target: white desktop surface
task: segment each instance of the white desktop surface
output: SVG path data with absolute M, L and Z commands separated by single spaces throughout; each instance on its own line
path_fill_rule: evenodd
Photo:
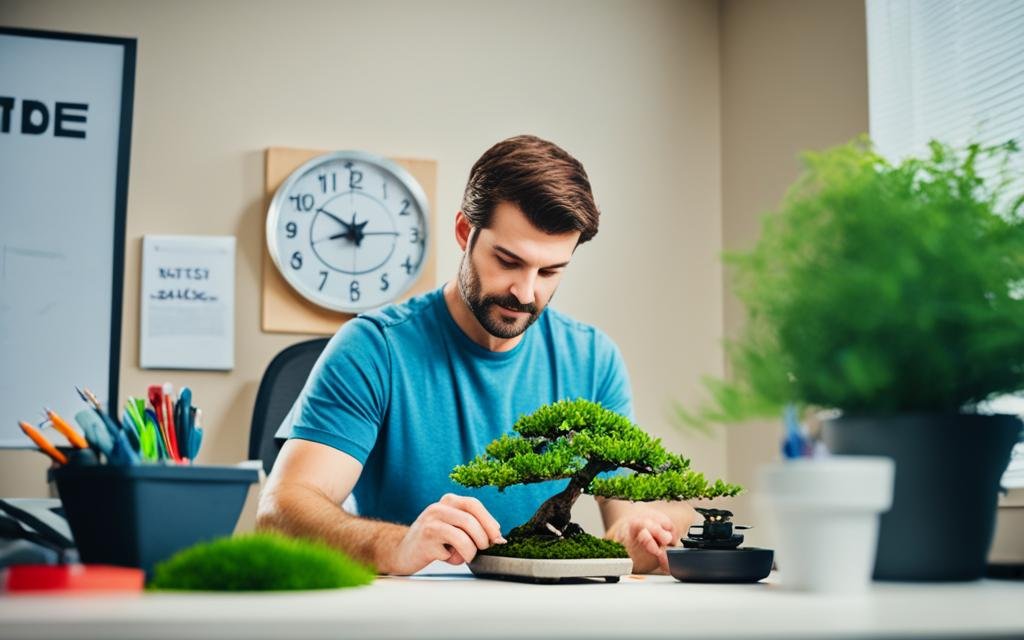
M 683 584 L 667 576 L 626 576 L 617 584 L 600 583 L 543 585 L 476 579 L 467 574 L 453 574 L 447 565 L 435 564 L 414 577 L 381 577 L 368 587 L 323 591 L 256 593 L 214 593 L 60 596 L 0 594 L 0 638 L 172 638 L 177 639 L 216 638 L 432 638 L 699 638 L 1024 637 L 1024 582 L 983 580 L 969 583 L 925 584 L 875 583 L 867 594 L 856 596 L 825 596 L 786 591 L 773 575 L 764 583 L 752 585 Z

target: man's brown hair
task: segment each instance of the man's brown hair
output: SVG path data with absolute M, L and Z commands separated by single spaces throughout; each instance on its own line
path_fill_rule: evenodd
M 595 237 L 598 230 L 599 212 L 594 201 L 588 177 L 581 163 L 557 145 L 532 135 L 520 135 L 499 142 L 486 151 L 472 167 L 462 203 L 462 211 L 472 225 L 478 229 L 488 228 L 496 205 L 504 201 L 518 206 L 535 227 L 549 234 L 556 234 L 580 231 L 579 245 Z

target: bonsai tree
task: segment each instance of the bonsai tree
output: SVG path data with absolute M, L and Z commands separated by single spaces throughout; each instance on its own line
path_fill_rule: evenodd
M 779 209 L 764 218 L 761 239 L 751 252 L 725 254 L 734 275 L 734 290 L 748 314 L 744 333 L 727 347 L 733 379 L 706 381 L 714 400 L 697 413 L 680 412 L 690 423 L 735 422 L 754 417 L 778 416 L 787 403 L 839 409 L 848 414 L 970 411 L 991 395 L 1024 389 L 1024 220 L 1021 209 L 1024 197 L 1010 194 L 1014 176 L 1009 170 L 1018 146 L 1013 142 L 987 147 L 972 145 L 960 150 L 932 141 L 929 156 L 890 164 L 864 137 L 844 146 L 805 156 L 806 171 L 789 191 Z M 982 166 L 997 170 L 994 179 L 982 178 Z
M 736 495 L 742 488 L 718 480 L 710 484 L 701 473 L 689 469 L 690 461 L 682 456 L 666 451 L 659 440 L 651 437 L 627 418 L 589 400 L 558 401 L 520 418 L 513 426 L 514 435 L 507 434 L 488 444 L 485 452 L 467 464 L 455 467 L 450 476 L 455 482 L 467 487 L 495 486 L 501 491 L 512 485 L 563 479 L 569 479 L 566 487 L 540 505 L 529 521 L 513 529 L 507 537 L 509 544 L 492 546 L 485 553 L 523 557 L 626 557 L 625 549 L 617 543 L 591 537 L 571 521 L 571 507 L 582 494 L 633 501 L 682 500 Z M 635 473 L 601 478 L 600 473 L 626 468 Z

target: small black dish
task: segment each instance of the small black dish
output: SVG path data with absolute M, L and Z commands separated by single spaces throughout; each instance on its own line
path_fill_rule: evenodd
M 752 547 L 750 548 L 722 549 L 672 548 L 667 549 L 670 574 L 678 580 L 686 582 L 725 583 L 750 583 L 757 582 L 768 576 L 772 568 L 773 550 Z
M 670 573 L 678 580 L 689 582 L 745 583 L 757 582 L 768 576 L 772 568 L 773 550 L 757 548 L 739 548 L 745 537 L 734 531 L 749 529 L 748 525 L 735 525 L 731 521 L 732 513 L 727 510 L 696 508 L 697 512 L 704 516 L 704 523 L 690 527 L 687 537 L 681 540 L 684 548 L 667 549 Z M 700 533 L 694 533 L 693 529 L 700 529 Z

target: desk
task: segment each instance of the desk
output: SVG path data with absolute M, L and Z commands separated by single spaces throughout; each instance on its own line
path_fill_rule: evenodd
M 132 596 L 52 597 L 13 595 L 0 596 L 0 638 L 172 638 L 176 640 L 206 638 L 419 638 L 673 638 L 942 637 L 1024 637 L 1024 582 L 989 581 L 930 585 L 876 583 L 867 595 L 855 597 L 817 596 L 786 591 L 776 584 L 774 574 L 765 585 L 684 585 L 667 576 L 628 576 L 617 584 L 537 585 L 475 579 L 471 575 L 432 574 L 431 568 L 416 577 L 381 577 L 371 586 L 344 590 L 237 594 L 147 594 Z

